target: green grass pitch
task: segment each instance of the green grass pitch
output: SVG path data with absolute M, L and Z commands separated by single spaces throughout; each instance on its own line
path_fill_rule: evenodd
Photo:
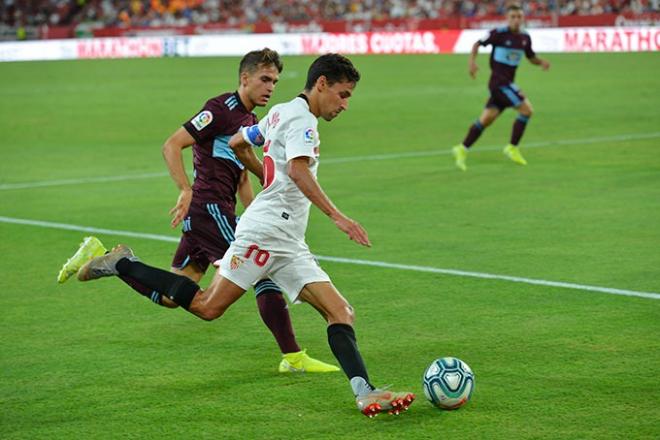
M 158 308 L 115 279 L 56 285 L 56 275 L 62 262 L 75 250 L 84 233 L 0 222 L 0 332 L 0 435 L 3 439 L 190 438 L 237 439 L 431 439 L 447 437 L 477 439 L 654 439 L 660 437 L 660 302 L 656 299 L 619 296 L 581 290 L 327 262 L 323 266 L 357 310 L 356 332 L 373 381 L 418 393 L 418 400 L 406 415 L 369 420 L 358 414 L 344 374 L 289 376 L 275 372 L 280 357 L 274 341 L 259 319 L 251 291 L 217 322 L 205 323 L 185 313 Z M 481 55 L 478 81 L 468 78 L 466 56 L 413 56 L 353 57 L 363 76 L 347 111 L 331 124 L 321 122 L 321 183 L 340 208 L 367 227 L 374 247 L 366 250 L 350 242 L 314 208 L 307 236 L 311 249 L 321 255 L 462 270 L 660 293 L 660 56 L 648 54 L 547 55 L 553 66 L 548 73 L 526 63 L 519 70 L 517 81 L 536 109 L 522 143 L 529 167 L 516 167 L 498 150 L 507 143 L 515 113 L 508 111 L 476 143 L 465 174 L 455 169 L 448 149 L 459 142 L 487 99 L 487 56 Z M 165 172 L 159 148 L 166 137 L 199 109 L 206 98 L 236 87 L 237 58 L 220 59 L 163 59 L 0 64 L 0 216 L 173 236 L 167 213 L 178 195 L 168 176 L 111 182 L 10 189 L 7 184 Z M 477 374 L 473 401 L 456 412 L 441 412 L 424 401 L 420 374 L 434 358 L 451 355 L 465 360 Z M 315 357 L 332 361 L 323 322 L 309 306 L 290 307 L 299 342 Z M 168 268 L 175 243 L 98 234 L 107 245 L 126 241 L 147 262 Z M 310 58 L 288 57 L 273 103 L 289 100 L 301 90 Z M 380 161 L 363 156 L 393 155 Z M 401 156 L 421 151 L 436 154 Z

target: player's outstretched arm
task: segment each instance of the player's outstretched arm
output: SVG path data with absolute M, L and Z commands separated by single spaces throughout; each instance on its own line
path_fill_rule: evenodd
M 317 180 L 308 168 L 310 157 L 302 156 L 290 160 L 288 163 L 288 175 L 306 197 L 325 214 L 332 219 L 337 227 L 349 236 L 350 239 L 361 245 L 369 247 L 371 246 L 366 230 L 360 224 L 346 216 L 338 209 L 324 192 L 320 186 Z
M 184 167 L 182 155 L 182 150 L 192 145 L 195 141 L 185 128 L 180 127 L 167 139 L 162 148 L 162 153 L 165 160 L 171 177 L 180 191 L 176 204 L 169 212 L 173 217 L 171 221 L 171 227 L 175 227 L 186 217 L 192 198 L 192 191 L 190 183 Z
M 535 57 L 529 59 L 530 63 L 531 63 L 535 65 L 539 65 L 542 69 L 542 70 L 546 71 L 550 68 L 550 64 L 547 60 L 541 59 L 535 56 Z
M 470 54 L 469 59 L 469 73 L 472 78 L 475 79 L 477 74 L 478 69 L 479 69 L 476 63 L 476 56 L 477 58 L 479 48 L 481 44 L 479 40 L 473 44 Z
M 263 182 L 263 165 L 254 152 L 252 145 L 245 140 L 241 131 L 239 131 L 232 136 L 229 142 L 229 144 L 239 160 L 244 164 L 247 169 L 258 177 L 261 182 Z

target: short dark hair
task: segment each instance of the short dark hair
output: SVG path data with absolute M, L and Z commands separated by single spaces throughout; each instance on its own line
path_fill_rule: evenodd
M 522 11 L 523 9 L 521 5 L 517 3 L 511 3 L 507 6 L 506 10 L 507 12 L 514 11 Z
M 360 74 L 349 59 L 342 55 L 334 53 L 330 53 L 318 57 L 311 65 L 308 71 L 305 89 L 308 91 L 312 89 L 320 76 L 325 76 L 330 86 L 338 82 L 350 82 L 357 83 L 360 79 Z
M 253 73 L 261 66 L 267 66 L 274 65 L 278 70 L 281 73 L 283 69 L 283 64 L 277 51 L 267 48 L 263 48 L 265 49 L 252 51 L 246 54 L 242 59 L 239 66 L 239 77 L 244 72 Z

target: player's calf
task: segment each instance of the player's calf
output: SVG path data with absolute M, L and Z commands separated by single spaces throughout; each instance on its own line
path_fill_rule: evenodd
M 166 296 L 177 304 L 189 310 L 193 297 L 201 290 L 197 284 L 185 276 L 174 274 L 164 270 L 149 266 L 139 261 L 130 248 L 124 245 L 118 245 L 105 255 L 94 258 L 81 267 L 78 273 L 78 280 L 83 281 L 88 281 L 104 277 L 120 275 L 131 278 L 155 292 L 167 292 Z M 199 316 L 204 319 L 211 316 Z
M 513 124 L 510 141 L 510 145 L 506 147 L 504 153 L 513 161 L 519 164 L 525 165 L 526 161 L 522 157 L 519 152 L 517 147 L 523 135 L 531 117 L 531 108 L 528 116 L 520 112 Z
M 134 279 L 157 292 L 165 292 L 165 296 L 183 308 L 204 320 L 210 321 L 219 318 L 229 306 L 239 298 L 246 291 L 237 285 L 217 274 L 214 280 L 207 290 L 202 290 L 199 285 L 187 277 L 149 266 L 138 261 L 133 261 L 127 258 L 121 258 L 116 263 L 116 272 Z
M 486 107 L 478 119 L 470 126 L 466 135 L 462 143 L 453 147 L 452 149 L 452 153 L 455 159 L 455 163 L 458 168 L 463 171 L 467 171 L 467 167 L 466 163 L 468 151 L 479 138 L 482 135 L 483 131 L 495 121 L 501 112 L 499 108 L 495 107 Z
M 464 139 L 462 145 L 466 148 L 470 148 L 477 140 L 480 137 L 487 125 L 483 124 L 480 120 L 476 120 L 469 128 L 465 138 Z

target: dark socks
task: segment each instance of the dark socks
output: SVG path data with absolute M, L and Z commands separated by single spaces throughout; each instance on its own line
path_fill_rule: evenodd
M 366 367 L 357 346 L 354 330 L 351 325 L 343 324 L 333 324 L 328 326 L 327 331 L 329 344 L 334 355 L 340 364 L 343 370 L 351 382 L 353 388 L 354 394 L 359 395 L 375 388 L 370 384 Z
M 120 275 L 129 277 L 143 286 L 157 292 L 164 292 L 167 297 L 185 309 L 189 309 L 191 303 L 196 293 L 201 290 L 199 286 L 187 277 L 171 273 L 167 271 L 149 266 L 137 261 L 131 261 L 127 258 L 123 258 L 116 263 L 116 268 Z
M 517 146 L 524 132 L 528 122 L 529 117 L 519 114 L 514 122 L 512 130 L 511 138 L 510 143 L 515 146 Z
M 473 145 L 483 132 L 484 128 L 482 124 L 478 120 L 473 124 L 471 125 L 467 134 L 462 144 L 467 148 Z
M 261 280 L 256 284 L 255 289 L 257 295 L 256 299 L 260 315 L 263 321 L 272 333 L 280 348 L 282 354 L 299 352 L 301 349 L 297 343 L 291 322 L 286 301 L 278 287 L 271 280 Z
M 119 278 L 123 281 L 139 294 L 149 299 L 155 303 L 161 305 L 162 303 L 162 295 L 158 292 L 145 286 L 136 280 L 128 276 L 123 275 L 119 275 Z

